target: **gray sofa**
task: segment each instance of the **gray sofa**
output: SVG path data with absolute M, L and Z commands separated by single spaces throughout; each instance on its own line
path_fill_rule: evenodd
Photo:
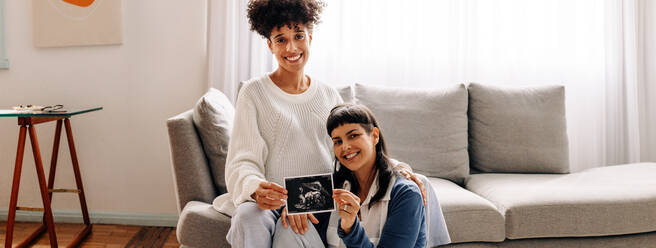
M 656 163 L 644 163 L 599 167 L 570 174 L 563 86 L 504 88 L 472 83 L 444 89 L 422 90 L 376 87 L 357 84 L 337 89 L 345 101 L 365 104 L 373 110 L 380 122 L 392 156 L 411 165 L 415 171 L 427 175 L 439 198 L 452 242 L 442 247 L 656 247 Z M 224 192 L 223 166 L 234 110 L 227 99 L 218 91 L 210 90 L 199 102 L 195 108 L 171 118 L 167 121 L 180 216 L 177 227 L 177 238 L 184 247 L 228 247 L 225 237 L 230 224 L 230 217 L 215 211 L 211 204 L 216 197 Z

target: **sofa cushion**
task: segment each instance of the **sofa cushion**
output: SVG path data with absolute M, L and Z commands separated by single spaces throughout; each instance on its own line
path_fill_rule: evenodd
M 467 148 L 467 90 L 463 84 L 444 89 L 420 89 L 380 87 L 355 84 L 355 96 L 356 102 L 368 106 L 373 112 L 379 122 L 388 147 L 388 151 L 392 157 L 408 164 L 416 171 L 430 177 L 438 177 L 448 179 L 458 183 L 463 183 L 464 179 L 469 173 L 469 162 Z
M 352 85 L 348 85 L 346 86 L 339 86 L 335 87 L 338 92 L 342 98 L 345 103 L 353 103 L 355 102 L 354 95 L 354 89 Z
M 450 181 L 444 179 L 428 177 L 428 178 L 435 191 L 443 212 L 452 243 L 471 242 L 496 242 L 505 240 L 505 233 L 504 218 L 494 205 L 487 200 L 473 193 Z
M 179 243 L 184 246 L 193 247 L 230 247 L 226 240 L 226 236 L 231 224 L 231 218 L 216 211 L 211 204 L 195 201 L 190 201 L 184 208 L 180 214 L 176 231 L 176 235 Z
M 566 175 L 548 174 L 473 174 L 467 181 L 467 189 L 493 202 L 506 217 L 506 236 L 511 239 L 547 237 L 576 237 L 614 235 L 656 231 L 656 172 L 656 163 L 643 163 L 594 168 Z
M 484 172 L 554 173 L 569 173 L 568 139 L 566 127 L 564 86 L 514 87 L 498 87 L 472 83 L 469 87 L 469 154 L 472 166 Z
M 227 155 L 229 139 L 233 124 L 235 110 L 233 106 L 225 95 L 216 89 L 211 88 L 206 94 L 199 99 L 193 111 L 193 121 L 201 139 L 204 150 L 210 165 L 212 176 L 214 180 L 214 184 L 220 194 L 226 192 L 224 169 Z

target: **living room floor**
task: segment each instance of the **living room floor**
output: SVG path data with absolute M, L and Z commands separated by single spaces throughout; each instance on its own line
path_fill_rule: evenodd
M 121 225 L 94 224 L 91 234 L 83 241 L 81 247 L 162 247 L 171 248 L 180 246 L 176 237 L 175 228 L 152 227 Z M 83 227 L 83 224 L 56 223 L 56 231 L 59 247 L 65 247 Z M 39 223 L 16 222 L 14 230 L 13 246 L 15 246 L 39 226 Z M 44 233 L 32 247 L 50 247 L 47 233 Z M 0 245 L 4 245 L 6 233 L 7 222 L 0 222 Z M 168 237 L 154 238 L 159 235 L 165 235 Z

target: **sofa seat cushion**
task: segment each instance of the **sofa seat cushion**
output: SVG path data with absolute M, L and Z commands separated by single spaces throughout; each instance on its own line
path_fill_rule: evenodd
M 448 180 L 438 178 L 428 177 L 428 178 L 436 193 L 442 209 L 452 243 L 471 242 L 496 242 L 505 240 L 504 220 L 502 215 L 492 203 L 485 199 L 475 194 Z
M 177 226 L 176 234 L 179 243 L 184 246 L 193 247 L 230 247 L 225 238 L 230 227 L 231 218 L 214 210 L 211 204 L 197 201 L 189 201 L 180 214 Z
M 656 231 L 656 163 L 641 163 L 594 168 L 566 175 L 552 174 L 474 174 L 467 181 L 466 188 L 494 203 L 505 216 L 506 222 L 506 236 L 510 239 L 549 237 L 574 237 L 616 235 Z

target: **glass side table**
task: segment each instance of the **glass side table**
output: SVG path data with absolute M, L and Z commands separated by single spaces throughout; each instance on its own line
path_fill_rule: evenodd
M 77 193 L 80 203 L 83 220 L 85 226 L 75 237 L 68 247 L 77 247 L 85 237 L 91 233 L 91 225 L 88 212 L 77 155 L 70 123 L 70 117 L 99 110 L 103 107 L 70 109 L 65 112 L 19 112 L 11 110 L 0 110 L 0 117 L 17 117 L 20 128 L 17 148 L 7 225 L 5 241 L 5 247 L 11 248 L 16 214 L 16 210 L 31 211 L 44 211 L 42 223 L 37 229 L 16 247 L 26 247 L 35 241 L 47 230 L 51 247 L 58 247 L 57 242 L 51 204 L 52 193 Z M 33 153 L 41 196 L 44 208 L 22 207 L 17 206 L 18 195 L 26 137 L 28 132 Z M 55 189 L 54 184 L 57 159 L 62 128 L 62 123 L 66 129 L 66 133 L 77 189 Z M 46 183 L 44 169 L 34 125 L 51 122 L 56 120 L 56 126 L 53 149 L 47 184 Z

